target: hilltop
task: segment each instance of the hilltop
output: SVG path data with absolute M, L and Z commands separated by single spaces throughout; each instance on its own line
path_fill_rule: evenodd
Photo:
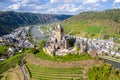
M 62 22 L 63 25 L 65 30 L 65 34 L 69 33 L 72 29 L 72 33 L 70 34 L 75 35 L 79 35 L 84 37 L 97 38 L 104 38 L 106 39 L 110 37 L 120 37 L 120 17 L 119 12 L 120 14 L 120 9 L 111 9 L 113 10 L 97 11 L 93 11 L 83 12 L 77 15 L 67 19 Z
M 72 16 L 70 15 L 63 15 L 49 14 L 39 14 L 33 13 L 21 12 L 7 11 L 0 11 L 0 36 L 6 34 L 10 33 L 13 29 L 17 28 L 17 27 L 30 25 L 39 24 L 52 23 L 50 22 L 60 21 L 68 18 Z

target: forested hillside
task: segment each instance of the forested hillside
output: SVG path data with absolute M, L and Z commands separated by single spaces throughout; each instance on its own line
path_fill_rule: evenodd
M 116 37 L 120 37 L 120 9 L 111 9 L 113 10 L 99 11 L 93 11 L 83 12 L 77 15 L 63 21 L 63 25 L 65 29 L 65 33 L 69 33 L 72 29 L 72 33 L 70 34 L 77 35 L 78 35 L 86 37 L 99 38 L 99 37 L 102 38 Z
M 0 14 L 0 36 L 8 33 L 15 28 L 22 26 L 29 25 L 39 24 L 42 23 L 40 24 L 53 22 L 55 21 L 59 21 L 58 20 L 60 21 L 65 19 L 71 17 L 71 15 L 57 15 L 45 14 L 41 14 L 29 13 L 25 13 L 10 11 L 1 11 Z

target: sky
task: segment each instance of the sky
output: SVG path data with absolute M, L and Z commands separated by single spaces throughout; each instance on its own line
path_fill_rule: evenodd
M 120 8 L 120 0 L 0 0 L 0 10 L 3 11 L 9 11 L 24 12 L 40 13 L 51 14 L 65 14 L 74 15 L 78 14 L 82 12 L 89 11 L 100 11 L 108 9 L 111 9 Z

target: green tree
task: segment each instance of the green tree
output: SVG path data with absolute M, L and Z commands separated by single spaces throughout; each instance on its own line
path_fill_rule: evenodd
M 5 53 L 8 49 L 8 47 L 6 46 L 0 46 L 0 56 L 3 55 L 5 55 Z
M 46 42 L 46 40 L 41 40 L 38 44 L 39 49 L 41 49 L 45 46 Z

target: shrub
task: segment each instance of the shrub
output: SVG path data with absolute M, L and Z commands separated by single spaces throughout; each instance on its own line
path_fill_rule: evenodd
M 88 76 L 89 80 L 113 80 L 111 77 L 114 77 L 114 80 L 117 80 L 120 78 L 120 71 L 117 71 L 110 65 L 104 63 L 98 67 L 96 66 L 94 66 L 88 70 Z M 115 78 L 116 78 L 117 79 L 115 79 Z
M 0 56 L 3 55 L 4 55 L 4 54 L 8 49 L 8 47 L 6 46 L 0 46 Z
M 41 40 L 38 44 L 39 49 L 41 49 L 45 46 L 46 42 L 46 40 Z

